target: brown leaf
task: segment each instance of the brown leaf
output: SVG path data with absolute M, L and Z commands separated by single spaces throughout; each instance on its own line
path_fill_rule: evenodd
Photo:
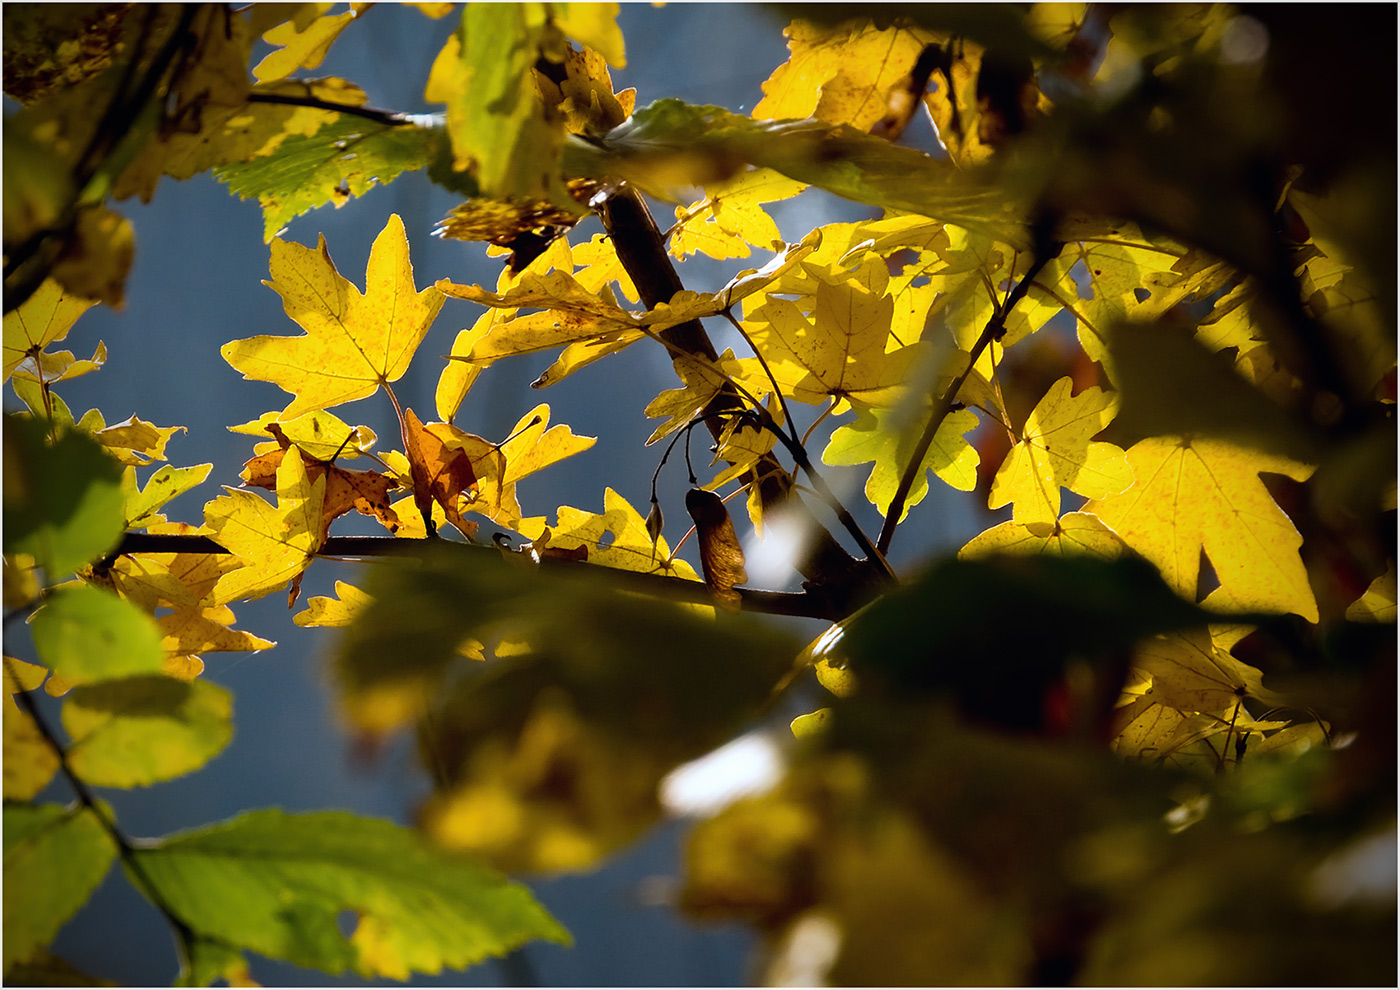
M 373 471 L 353 471 L 313 459 L 301 452 L 311 483 L 324 475 L 326 479 L 321 535 L 322 541 L 327 537 L 330 523 L 353 509 L 365 515 L 376 517 L 392 533 L 397 532 L 400 524 L 396 514 L 389 504 L 389 491 L 396 483 L 389 476 Z M 285 454 L 284 449 L 263 453 L 246 461 L 241 477 L 246 485 L 276 491 L 276 472 Z
M 686 496 L 686 508 L 695 523 L 699 541 L 703 576 L 718 604 L 732 611 L 739 610 L 741 598 L 734 586 L 748 581 L 744 555 L 723 502 L 715 493 L 699 489 L 691 489 Z
M 478 485 L 468 452 L 459 446 L 449 445 L 434 428 L 442 427 L 450 438 L 452 427 L 447 424 L 422 424 L 409 408 L 404 415 L 406 451 L 412 469 L 415 503 L 429 532 L 433 532 L 431 505 L 434 500 L 441 505 L 447 518 L 467 537 L 475 535 L 477 524 L 464 519 L 458 509 L 458 496 Z

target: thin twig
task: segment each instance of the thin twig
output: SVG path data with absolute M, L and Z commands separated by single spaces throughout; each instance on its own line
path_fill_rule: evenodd
M 415 123 L 411 115 L 363 106 L 340 104 L 310 96 L 301 96 L 289 94 L 259 93 L 250 93 L 247 98 L 249 103 L 257 103 L 287 105 L 347 114 L 361 117 L 389 127 L 411 126 Z
M 162 898 L 137 856 L 138 847 L 118 826 L 103 803 L 98 800 L 86 783 L 73 770 L 68 760 L 67 750 L 48 724 L 28 690 L 16 690 L 12 696 L 30 717 L 43 740 L 54 752 L 61 770 L 81 806 L 91 813 L 116 846 L 118 855 L 145 897 L 154 905 L 178 936 L 182 949 L 192 945 L 196 937 L 193 931 Z M 7 674 L 17 689 L 21 685 L 8 656 L 4 660 Z
M 1029 291 L 1034 280 L 1056 254 L 1043 250 L 1008 294 L 1002 305 L 996 309 L 971 349 L 967 367 L 950 384 L 936 406 L 907 463 L 886 515 L 876 546 L 881 554 L 887 553 L 914 482 L 923 470 L 923 461 L 936 434 L 956 403 L 958 394 L 973 370 L 983 351 L 1004 332 L 1006 320 L 1013 308 Z

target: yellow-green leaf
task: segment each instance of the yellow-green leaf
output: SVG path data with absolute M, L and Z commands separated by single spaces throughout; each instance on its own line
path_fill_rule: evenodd
M 928 416 L 912 418 L 900 407 L 865 407 L 856 405 L 857 419 L 834 430 L 821 458 L 826 464 L 852 465 L 873 461 L 874 465 L 864 488 L 868 500 L 882 511 L 887 512 Z M 952 411 L 941 423 L 924 457 L 905 502 L 904 515 L 924 498 L 928 490 L 927 472 L 931 471 L 955 489 L 970 491 L 975 487 L 979 455 L 962 436 L 977 426 L 977 416 L 970 408 Z
M 435 974 L 447 969 L 463 969 L 493 955 L 502 955 L 529 939 L 542 938 L 567 944 L 570 936 L 524 889 L 474 861 L 432 849 L 413 831 L 385 822 L 338 812 L 295 814 L 267 810 L 248 812 L 232 820 L 142 846 L 135 854 L 142 875 L 169 909 L 194 935 L 335 975 L 352 970 L 364 977 L 406 980 L 414 973 Z M 347 939 L 338 922 L 344 911 L 356 917 L 356 929 Z
M 154 620 L 129 602 L 91 585 L 74 584 L 56 589 L 46 598 L 45 604 L 34 614 L 32 627 L 35 649 L 44 665 L 71 682 L 83 683 L 160 672 L 165 656 Z
M 98 887 L 117 854 L 117 845 L 93 810 L 79 806 L 12 804 L 6 801 L 3 814 L 4 854 L 4 918 L 3 963 L 6 973 L 14 963 L 33 959 Z
M 76 687 L 65 698 L 61 719 L 71 741 L 67 759 L 74 772 L 91 785 L 109 787 L 143 786 L 170 779 L 200 768 L 227 745 L 232 736 L 232 695 L 226 689 L 204 680 L 183 681 L 164 676 L 149 676 Z

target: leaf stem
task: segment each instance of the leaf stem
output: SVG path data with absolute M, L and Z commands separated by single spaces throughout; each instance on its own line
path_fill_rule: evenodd
M 923 469 L 923 461 L 937 432 L 953 409 L 959 392 L 974 368 L 983 351 L 1004 332 L 1006 320 L 1013 308 L 1029 291 L 1034 280 L 1059 251 L 1039 251 L 1034 261 L 992 315 L 970 351 L 967 367 L 951 382 L 935 407 L 908 461 L 886 515 L 876 546 L 881 554 L 887 553 L 895 530 L 902 516 L 909 493 L 916 479 Z

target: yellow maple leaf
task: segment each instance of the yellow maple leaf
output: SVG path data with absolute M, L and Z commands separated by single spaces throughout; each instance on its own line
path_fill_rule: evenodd
M 992 484 L 988 504 L 993 509 L 1012 502 L 1014 522 L 1024 524 L 1053 524 L 1060 514 L 1060 487 L 1088 497 L 1099 498 L 1122 492 L 1132 485 L 1133 475 L 1123 451 L 1115 445 L 1090 440 L 1107 426 L 1118 410 L 1118 395 L 1093 386 L 1071 396 L 1072 379 L 1067 376 L 1054 383 L 1029 415 L 1022 436 L 1004 460 Z
M 1201 551 L 1205 551 L 1231 609 L 1293 612 L 1315 623 L 1319 617 L 1316 603 L 1299 551 L 1302 537 L 1257 476 L 1261 473 L 1281 474 L 1301 482 L 1311 475 L 1314 468 L 1282 457 L 1245 449 L 1217 439 L 1166 436 L 1142 440 L 1126 452 L 1136 483 L 1125 492 L 1089 502 L 1084 509 L 1098 516 L 1131 547 L 1158 567 L 1167 583 L 1189 601 L 1197 601 Z
M 539 538 L 544 530 L 544 517 L 524 517 L 516 492 L 516 486 L 522 479 L 558 461 L 591 448 L 597 438 L 577 435 L 565 423 L 549 427 L 550 407 L 542 402 L 520 418 L 504 442 L 498 445 L 489 443 L 478 437 L 468 437 L 464 442 L 471 453 L 473 467 L 480 470 L 480 484 L 475 497 L 466 507 L 533 539 Z
M 609 487 L 605 491 L 603 513 L 592 513 L 566 506 L 558 507 L 558 525 L 551 528 L 550 547 L 562 549 L 587 546 L 589 563 L 627 570 L 647 572 L 661 570 L 677 576 L 700 580 L 693 568 L 683 560 L 671 561 L 669 548 L 664 538 L 659 536 L 654 546 L 643 517 L 618 493 Z
M 751 111 L 754 119 L 769 119 L 814 117 L 831 124 L 848 124 L 867 131 L 886 114 L 889 91 L 911 71 L 925 45 L 937 39 L 933 33 L 917 28 L 877 28 L 870 22 L 847 22 L 830 28 L 797 19 L 786 30 L 791 57 L 761 85 L 765 96 Z
M 1395 623 L 1397 615 L 1397 587 L 1396 570 L 1394 561 L 1388 561 L 1386 572 L 1374 579 L 1361 597 L 1349 605 L 1345 613 L 1347 618 L 1354 622 L 1364 622 Z
M 338 580 L 333 587 L 338 598 L 319 596 L 309 598 L 306 603 L 307 609 L 293 616 L 293 622 L 299 626 L 343 627 L 348 625 L 373 599 L 360 589 Z
M 990 528 L 972 539 L 959 552 L 959 557 L 965 559 L 1001 553 L 1046 554 L 1057 556 L 1086 555 L 1108 560 L 1115 559 L 1122 553 L 1123 543 L 1100 519 L 1086 512 L 1067 513 L 1053 523 L 1021 523 L 1009 521 Z
M 235 619 L 232 611 L 223 605 L 203 608 L 188 608 L 157 617 L 157 625 L 162 635 L 162 647 L 174 657 L 207 652 L 231 652 L 264 650 L 274 647 L 275 643 L 246 632 L 229 628 Z
M 297 337 L 260 336 L 231 342 L 220 349 L 224 359 L 247 378 L 271 382 L 296 396 L 281 414 L 286 419 L 365 397 L 402 376 L 445 299 L 434 286 L 416 291 L 403 222 L 395 213 L 373 243 L 366 271 L 366 289 L 363 294 L 335 270 L 322 235 L 317 250 L 277 239 L 272 244 L 269 285 L 283 297 L 285 312 L 307 332 Z
M 277 506 L 245 490 L 226 488 L 227 493 L 204 506 L 205 521 L 215 541 L 237 556 L 244 566 L 221 576 L 212 594 L 215 604 L 261 597 L 293 581 L 293 597 L 305 569 L 319 548 L 325 485 L 325 477 L 312 482 L 301 457 L 284 458 L 277 470 Z
M 836 412 L 845 408 L 839 400 L 857 398 L 867 403 L 889 404 L 907 382 L 913 362 L 923 351 L 911 345 L 887 352 L 894 303 L 888 295 L 876 294 L 854 282 L 821 280 L 817 285 L 810 319 L 796 302 L 773 295 L 750 313 L 744 325 L 755 347 L 765 356 L 779 386 L 789 398 L 814 404 L 830 397 L 837 399 Z
M 731 178 L 705 187 L 706 198 L 688 206 L 676 208 L 677 223 L 670 232 L 669 252 L 679 260 L 698 252 L 719 260 L 750 255 L 750 245 L 764 247 L 782 238 L 777 225 L 762 208 L 762 204 L 791 198 L 803 190 L 806 186 L 769 169 L 749 169 Z
M 262 40 L 278 48 L 264 58 L 253 69 L 254 76 L 261 82 L 280 80 L 300 68 L 316 68 L 320 65 L 331 45 L 350 22 L 356 18 L 358 10 L 353 9 L 337 14 L 323 14 L 307 24 L 299 24 L 295 19 L 286 21 L 266 31 L 262 36 Z
M 53 367 L 45 368 L 39 363 L 44 358 L 62 360 L 59 355 L 66 355 L 68 364 L 79 364 L 69 352 L 46 353 L 45 349 L 49 344 L 64 339 L 78 318 L 95 304 L 96 300 L 81 298 L 65 291 L 57 281 L 48 279 L 20 306 L 5 315 L 3 321 L 4 379 L 8 378 L 28 362 L 34 364 L 30 375 L 51 382 L 66 375 L 52 373 L 59 370 Z M 98 354 L 94 353 L 92 364 L 98 364 Z M 82 371 L 68 372 L 67 377 L 73 377 Z M 105 359 L 105 347 L 100 353 Z
M 183 426 L 160 428 L 133 415 L 121 423 L 98 429 L 94 434 L 95 439 L 106 447 L 124 464 L 132 466 L 146 465 L 152 461 L 165 459 L 165 447 L 174 434 L 187 430 Z

